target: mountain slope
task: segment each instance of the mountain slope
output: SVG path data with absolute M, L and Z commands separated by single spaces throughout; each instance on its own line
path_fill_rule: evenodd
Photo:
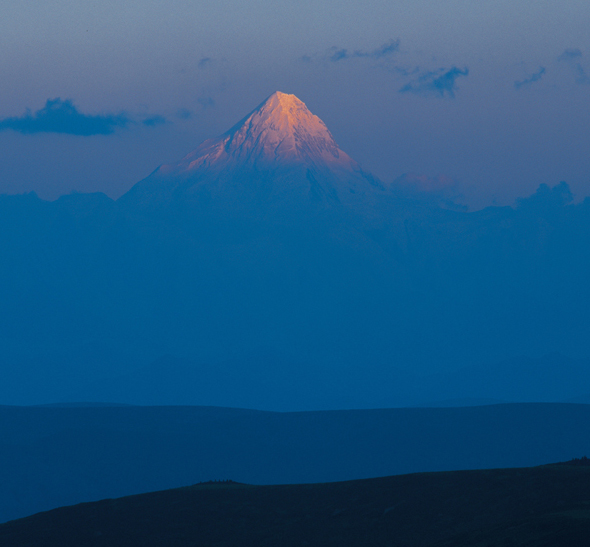
M 204 165 L 218 168 L 233 164 L 271 166 L 278 163 L 287 164 L 325 164 L 338 167 L 344 170 L 359 170 L 358 165 L 338 147 L 324 123 L 309 111 L 303 102 L 293 95 L 275 92 L 254 110 L 222 136 L 205 142 L 176 165 L 164 165 L 158 169 L 163 173 L 194 171 Z
M 508 404 L 469 408 L 414 408 L 282 413 L 210 407 L 0 407 L 0 522 L 60 506 L 182 486 L 212 479 L 230 479 L 251 484 L 274 484 L 340 481 L 415 472 L 529 466 L 590 454 L 590 406 L 570 404 Z
M 120 199 L 120 203 L 149 204 L 166 204 L 176 200 L 191 200 L 206 204 L 222 197 L 224 206 L 231 204 L 240 208 L 249 205 L 273 204 L 298 201 L 328 204 L 349 203 L 363 198 L 375 191 L 383 191 L 383 187 L 375 178 L 361 170 L 360 166 L 339 148 L 324 123 L 309 111 L 303 102 L 293 95 L 275 92 L 248 115 L 220 137 L 207 140 L 177 163 L 161 166 L 147 178 L 137 184 Z
M 0 541 L 4 547 L 34 545 L 67 547 L 72 546 L 146 547 L 183 546 L 324 546 L 356 547 L 361 545 L 447 546 L 457 547 L 499 545 L 538 547 L 565 545 L 572 547 L 587 546 L 590 535 L 590 468 L 583 459 L 562 464 L 534 468 L 506 469 L 411 475 L 326 484 L 278 486 L 249 486 L 229 482 L 208 484 L 132 497 L 67 507 L 0 525 Z

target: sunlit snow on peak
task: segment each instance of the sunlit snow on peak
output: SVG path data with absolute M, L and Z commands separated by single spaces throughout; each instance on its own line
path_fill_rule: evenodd
M 345 169 L 358 170 L 357 164 L 338 147 L 326 126 L 320 118 L 311 113 L 304 103 L 294 95 L 276 91 L 246 117 L 220 137 L 206 141 L 177 164 L 167 165 L 160 168 L 161 173 L 177 173 L 188 172 L 202 168 L 224 168 L 233 164 L 257 166 L 266 166 L 274 164 L 287 164 L 328 165 Z

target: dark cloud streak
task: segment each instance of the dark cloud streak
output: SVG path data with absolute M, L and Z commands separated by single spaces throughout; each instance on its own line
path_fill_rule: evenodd
M 448 70 L 443 68 L 436 71 L 430 71 L 424 73 L 414 80 L 403 86 L 399 91 L 401 93 L 410 93 L 420 95 L 434 95 L 443 98 L 445 97 L 454 98 L 457 87 L 456 80 L 462 76 L 467 76 L 469 72 L 468 68 L 460 69 L 455 66 Z
M 395 40 L 391 39 L 380 47 L 370 51 L 357 50 L 350 52 L 346 49 L 332 48 L 335 49 L 333 54 L 328 57 L 333 62 L 335 62 L 355 58 L 367 58 L 377 60 L 383 58 L 392 54 L 399 50 L 400 40 Z
M 348 50 L 344 49 L 338 49 L 329 59 L 333 62 L 338 62 L 338 61 L 351 58 L 352 55 L 348 53 Z
M 57 99 L 48 99 L 44 107 L 32 114 L 28 109 L 23 116 L 0 119 L 0 131 L 11 129 L 23 134 L 46 133 L 58 133 L 82 136 L 101 135 L 108 135 L 113 133 L 116 128 L 128 126 L 131 121 L 125 114 L 113 115 L 87 115 L 79 112 L 70 99 L 65 100 Z
M 546 72 L 546 70 L 544 67 L 540 67 L 538 71 L 534 73 L 529 77 L 521 81 L 515 81 L 514 84 L 515 89 L 520 89 L 524 87 L 528 87 L 534 83 L 540 80 Z

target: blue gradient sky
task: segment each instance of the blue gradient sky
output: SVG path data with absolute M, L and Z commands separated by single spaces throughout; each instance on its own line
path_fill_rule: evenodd
M 162 163 L 177 160 L 205 139 L 222 133 L 276 90 L 297 94 L 327 124 L 340 146 L 366 168 L 387 182 L 409 171 L 434 177 L 440 173 L 457 180 L 471 206 L 512 203 L 515 197 L 530 194 L 541 182 L 552 186 L 565 179 L 579 198 L 590 194 L 590 8 L 587 0 L 540 1 L 536 0 L 380 0 L 354 1 L 266 0 L 199 2 L 184 0 L 134 0 L 93 2 L 24 0 L 2 6 L 0 21 L 0 192 L 14 193 L 33 190 L 49 200 L 69 191 L 103 191 L 116 198 Z M 46 101 L 59 98 L 70 110 L 47 114 Z M 90 127 L 111 127 L 95 135 Z

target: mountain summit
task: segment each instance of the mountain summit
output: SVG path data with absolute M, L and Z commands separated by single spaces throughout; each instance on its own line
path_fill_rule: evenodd
M 338 147 L 323 121 L 310 112 L 304 103 L 295 96 L 277 91 L 228 131 L 218 138 L 207 140 L 177 164 L 161 166 L 159 170 L 162 174 L 174 173 L 176 174 L 193 172 L 204 167 L 211 168 L 219 168 L 233 164 L 255 167 L 269 168 L 277 164 L 297 164 L 338 166 L 345 169 L 358 170 L 358 165 Z
M 207 140 L 177 163 L 162 165 L 147 178 L 137 184 L 122 198 L 123 202 L 157 202 L 163 204 L 172 200 L 197 200 L 201 202 L 219 201 L 249 204 L 254 197 L 257 204 L 289 201 L 300 198 L 332 204 L 350 201 L 382 187 L 372 176 L 362 171 L 359 165 L 340 149 L 322 120 L 310 112 L 304 103 L 295 96 L 277 91 L 223 135 Z

